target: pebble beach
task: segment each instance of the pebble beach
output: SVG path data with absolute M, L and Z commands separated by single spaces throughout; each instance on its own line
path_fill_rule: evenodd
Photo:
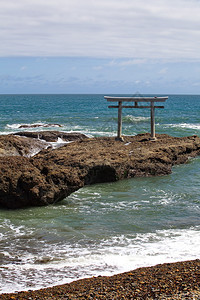
M 189 261 L 173 263 L 168 263 L 145 268 L 139 268 L 135 270 L 112 276 L 99 276 L 80 280 L 67 284 L 34 291 L 27 291 L 9 294 L 4 294 L 0 295 L 0 299 L 4 300 L 17 299 L 15 300 L 27 299 L 31 300 L 42 299 L 50 300 L 51 299 L 110 299 L 164 299 L 200 299 L 200 260 L 192 260 L 194 261 Z

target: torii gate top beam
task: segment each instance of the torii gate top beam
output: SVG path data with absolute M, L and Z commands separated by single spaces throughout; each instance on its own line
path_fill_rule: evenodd
M 165 102 L 168 98 L 168 96 L 164 97 L 116 97 L 108 96 L 104 96 L 105 99 L 107 99 L 107 101 L 112 102 L 120 102 L 118 101 L 127 102 Z
M 157 102 L 165 102 L 168 98 L 168 96 L 162 97 L 120 97 L 104 96 L 105 100 L 106 98 L 108 102 L 118 102 L 118 105 L 113 106 L 109 106 L 109 108 L 118 108 L 118 134 L 117 139 L 119 140 L 123 140 L 121 136 L 122 130 L 122 108 L 151 108 L 151 139 L 153 140 L 157 139 L 155 137 L 155 108 L 164 108 L 164 106 L 155 106 L 154 103 Z M 129 106 L 122 106 L 123 101 L 124 102 L 135 102 L 135 105 Z M 150 104 L 150 106 L 138 106 L 138 102 L 149 102 Z

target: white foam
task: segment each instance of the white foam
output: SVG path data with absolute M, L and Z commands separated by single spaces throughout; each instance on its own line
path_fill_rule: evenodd
M 30 124 L 26 123 L 7 124 L 5 130 L 5 132 L 1 132 L 1 134 L 12 134 L 12 133 L 20 130 L 37 131 L 46 130 L 50 130 L 50 128 L 56 127 L 60 127 L 59 125 L 55 124 L 49 124 L 41 122 L 37 122 L 39 123 L 34 123 Z M 88 127 L 88 129 L 86 126 L 82 127 L 78 125 L 62 125 L 62 131 L 69 132 L 75 132 L 84 134 L 88 137 L 91 138 L 95 136 L 116 136 L 116 130 L 110 131 L 108 131 L 108 128 L 102 128 L 102 130 L 93 130 L 93 129 Z M 28 127 L 26 127 L 22 128 L 20 127 L 24 125 Z M 37 127 L 30 127 L 34 125 L 39 126 Z M 10 129 L 10 131 L 7 130 Z
M 66 141 L 59 137 L 58 136 L 57 142 L 49 142 L 49 144 L 51 144 L 53 149 L 59 148 L 60 147 L 66 144 L 72 143 L 74 141 Z
M 46 247 L 41 251 L 39 256 L 33 254 L 27 253 L 23 259 L 23 263 L 17 264 L 12 263 L 1 267 L 2 273 L 4 277 L 1 292 L 10 292 L 16 290 L 37 289 L 41 287 L 41 280 L 43 287 L 69 282 L 79 278 L 102 275 L 112 275 L 118 273 L 132 270 L 139 267 L 150 266 L 161 263 L 195 259 L 199 258 L 200 247 L 199 236 L 200 226 L 195 226 L 188 229 L 179 229 L 159 230 L 153 233 L 141 233 L 133 235 L 123 235 L 101 240 L 99 244 L 89 244 L 86 246 L 82 244 L 55 246 L 50 248 Z M 43 260 L 43 263 L 39 263 Z
M 6 127 L 12 129 L 17 129 L 23 124 L 7 124 Z
M 116 136 L 116 132 L 115 130 L 113 131 L 94 131 L 87 129 L 89 130 L 84 129 L 82 132 L 89 137 L 100 136 Z
M 27 123 L 23 123 L 9 124 L 6 125 L 7 128 L 16 129 L 22 128 L 20 127 L 25 125 L 26 127 L 27 125 L 27 128 L 31 126 L 35 126 L 42 127 L 44 124 L 45 126 L 45 123 L 39 122 L 37 123 L 31 123 L 33 124 Z
M 171 127 L 172 128 L 182 128 L 189 129 L 200 130 L 200 124 L 196 123 L 198 124 L 186 123 L 180 123 L 178 124 L 166 124 L 165 127 L 167 128 Z
M 39 153 L 40 151 L 44 149 L 48 149 L 48 148 L 50 144 L 49 142 L 47 146 L 43 148 L 37 147 L 34 148 L 33 146 L 33 148 L 29 150 L 29 153 L 25 156 L 29 157 L 32 157 Z
M 36 123 L 21 123 L 11 124 L 7 124 L 6 127 L 14 130 L 15 129 L 34 129 L 34 130 L 41 127 L 51 128 L 52 127 L 60 127 L 60 125 L 58 124 L 50 124 L 43 122 L 38 122 Z
M 133 123 L 144 122 L 149 121 L 150 118 L 148 117 L 137 116 L 129 115 L 125 115 L 127 116 L 123 117 L 123 121 Z

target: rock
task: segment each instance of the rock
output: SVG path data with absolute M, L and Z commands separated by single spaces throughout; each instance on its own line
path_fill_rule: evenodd
M 191 137 L 177 138 L 166 135 L 157 135 L 157 142 L 150 141 L 148 133 L 131 137 L 124 137 L 124 142 L 117 141 L 113 138 L 89 138 L 74 142 L 54 150 L 48 149 L 41 152 L 35 156 L 29 159 L 25 157 L 0 157 L 0 204 L 2 207 L 13 208 L 36 205 L 47 205 L 61 200 L 83 186 L 89 184 L 115 181 L 126 178 L 148 176 L 165 175 L 170 173 L 173 165 L 187 162 L 189 157 L 193 157 L 200 154 L 200 138 L 196 136 Z
M 38 206 L 51 204 L 57 201 L 61 200 L 74 191 L 80 188 L 81 184 L 76 172 L 69 168 L 65 168 L 65 174 L 63 174 L 59 167 L 55 167 L 51 172 L 51 178 L 46 174 L 44 166 L 42 169 L 35 167 L 29 159 L 25 157 L 0 157 L 0 206 L 7 208 L 18 208 L 28 206 Z
M 74 132 L 69 132 L 51 131 L 41 131 L 37 132 L 20 132 L 13 134 L 19 136 L 23 136 L 31 138 L 39 139 L 44 140 L 48 142 L 57 142 L 58 138 L 60 138 L 64 141 L 72 141 L 81 140 L 87 138 L 87 136 L 83 134 Z
M 0 135 L 0 157 L 5 156 L 21 156 L 30 157 L 34 155 L 40 151 L 49 147 L 48 143 L 42 141 L 29 138 L 19 137 L 11 135 Z
M 62 125 L 58 124 L 23 124 L 19 126 L 20 130 L 22 128 L 31 128 L 46 127 L 62 127 Z

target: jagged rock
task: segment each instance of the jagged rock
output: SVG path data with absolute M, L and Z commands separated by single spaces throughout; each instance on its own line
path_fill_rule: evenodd
M 8 208 L 16 208 L 28 206 L 38 206 L 50 204 L 62 199 L 74 191 L 81 187 L 80 182 L 75 170 L 73 171 L 69 168 L 65 168 L 66 175 L 59 171 L 59 167 L 55 168 L 55 166 L 51 173 L 51 181 L 45 173 L 45 167 L 41 170 L 33 165 L 29 159 L 25 157 L 0 157 L 0 206 Z
M 11 135 L 0 135 L 0 157 L 3 156 L 21 156 L 30 157 L 34 155 L 42 150 L 47 148 L 48 146 L 49 148 L 49 144 L 45 142 L 29 138 L 19 137 Z
M 142 176 L 146 176 L 165 175 L 170 173 L 173 165 L 187 162 L 189 157 L 193 157 L 200 154 L 200 138 L 196 136 L 180 138 L 177 138 L 166 135 L 157 135 L 157 142 L 149 141 L 149 134 L 144 134 L 131 137 L 124 137 L 124 142 L 117 141 L 113 138 L 97 138 L 85 139 L 68 144 L 60 148 L 53 150 L 50 149 L 44 150 L 35 156 L 29 159 L 24 157 L 0 157 L 0 205 L 4 207 L 13 208 L 34 205 L 47 205 L 61 200 L 84 185 L 96 183 L 116 181 L 120 179 Z
M 50 131 L 49 131 L 41 131 L 37 132 L 20 132 L 13 134 L 19 136 L 23 136 L 33 138 L 44 140 L 48 142 L 57 142 L 58 138 L 60 138 L 64 141 L 72 141 L 81 140 L 87 138 L 87 136 L 81 133 L 71 132 Z

